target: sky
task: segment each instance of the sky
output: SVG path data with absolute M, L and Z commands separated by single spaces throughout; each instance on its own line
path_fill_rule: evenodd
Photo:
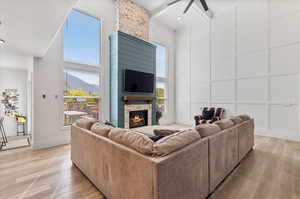
M 96 66 L 100 66 L 100 20 L 81 13 L 79 11 L 73 10 L 66 21 L 64 27 L 64 60 L 67 61 L 84 64 Z
M 156 50 L 156 75 L 159 77 L 166 77 L 166 47 L 157 43 L 152 43 L 157 47 Z

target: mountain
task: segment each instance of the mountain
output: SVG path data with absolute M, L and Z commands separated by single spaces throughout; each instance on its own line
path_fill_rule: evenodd
M 75 90 L 79 88 L 80 88 L 85 91 L 89 92 L 91 94 L 96 93 L 100 93 L 100 89 L 99 86 L 92 84 L 90 84 L 84 81 L 77 77 L 65 72 L 64 74 L 65 78 L 65 82 L 64 89 L 65 91 L 67 87 L 68 87 Z

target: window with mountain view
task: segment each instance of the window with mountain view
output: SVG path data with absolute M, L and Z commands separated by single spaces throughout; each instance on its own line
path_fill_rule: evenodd
M 168 83 L 167 64 L 167 48 L 163 45 L 157 43 L 153 43 L 156 47 L 156 74 L 157 78 L 156 85 L 157 101 L 157 105 L 158 111 L 161 111 L 162 113 L 166 113 L 167 109 L 167 87 Z
M 99 110 L 101 97 L 100 96 L 100 22 L 99 20 L 75 10 L 73 10 L 65 23 L 64 30 L 64 59 L 65 63 L 64 78 L 64 125 L 68 126 L 75 122 L 77 119 L 84 118 L 92 118 L 99 119 Z
M 64 88 L 64 112 L 65 120 L 64 122 L 65 126 L 72 124 L 76 120 L 80 118 L 93 118 L 98 119 L 99 115 L 100 86 L 99 85 L 100 79 L 99 81 L 100 74 L 96 72 L 83 71 L 81 70 L 66 69 L 64 72 L 65 87 Z

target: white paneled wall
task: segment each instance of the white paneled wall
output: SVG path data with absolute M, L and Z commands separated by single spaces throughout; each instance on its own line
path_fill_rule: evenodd
M 239 0 L 233 7 L 221 13 L 217 13 L 215 17 L 210 22 L 202 24 L 201 29 L 195 30 L 180 30 L 177 34 L 177 67 L 176 107 L 177 123 L 194 124 L 193 116 L 200 111 L 200 107 L 205 105 L 220 106 L 226 108 L 226 117 L 233 115 L 244 113 L 248 114 L 255 118 L 257 134 L 300 141 L 300 110 L 299 106 L 300 92 L 300 5 L 300 0 Z

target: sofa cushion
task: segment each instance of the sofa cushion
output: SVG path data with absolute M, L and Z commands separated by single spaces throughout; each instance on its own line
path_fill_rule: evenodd
M 78 127 L 85 129 L 90 130 L 92 125 L 96 122 L 96 119 L 92 119 L 82 118 L 83 119 L 79 119 L 75 122 Z
M 154 155 L 163 156 L 167 155 L 176 150 L 180 149 L 189 144 L 201 138 L 198 132 L 194 129 L 187 129 L 189 130 L 184 130 L 165 137 L 161 139 L 154 143 L 153 148 L 153 153 Z
M 243 114 L 245 115 L 241 115 L 237 116 L 239 117 L 244 121 L 250 120 L 252 118 L 248 115 Z
M 196 129 L 198 133 L 199 133 L 202 138 L 210 136 L 219 132 L 222 130 L 218 125 L 214 124 L 201 124 L 197 126 L 196 125 Z
M 150 136 L 149 138 L 154 142 L 156 142 L 161 139 L 167 136 L 161 135 L 156 135 L 154 136 Z
M 233 121 L 232 122 L 236 125 L 242 123 L 243 121 L 239 116 L 235 116 L 237 117 L 233 117 L 229 119 Z
M 153 130 L 154 134 L 154 135 L 159 136 L 167 136 L 178 132 L 181 130 L 176 130 L 172 129 L 174 130 L 170 129 L 155 129 Z
M 231 127 L 235 125 L 234 124 L 232 120 L 228 119 L 223 119 L 225 120 L 221 120 L 214 123 L 215 124 L 217 125 L 223 130 Z
M 153 144 L 154 142 L 147 136 L 141 133 L 133 131 L 126 129 L 114 128 L 109 132 L 108 137 L 112 140 L 118 143 L 122 144 L 139 152 L 147 155 L 152 154 L 153 148 Z
M 92 132 L 96 134 L 101 136 L 108 137 L 108 135 L 111 129 L 113 129 L 113 127 L 103 124 L 99 122 L 96 122 L 92 125 L 91 130 Z

